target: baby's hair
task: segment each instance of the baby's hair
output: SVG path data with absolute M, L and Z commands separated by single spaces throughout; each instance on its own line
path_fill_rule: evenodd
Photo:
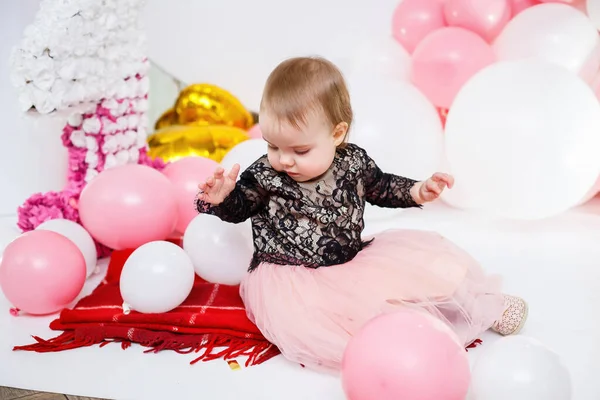
M 312 112 L 322 112 L 333 127 L 342 122 L 347 122 L 349 131 L 352 122 L 353 116 L 348 89 L 341 71 L 332 62 L 320 57 L 298 57 L 285 60 L 276 67 L 267 79 L 260 108 L 269 112 L 275 118 L 282 122 L 286 122 L 298 129 L 307 122 L 307 116 Z

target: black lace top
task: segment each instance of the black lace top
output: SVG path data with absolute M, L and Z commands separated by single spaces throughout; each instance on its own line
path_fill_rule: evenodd
M 324 175 L 314 181 L 299 183 L 284 173 L 279 173 L 272 168 L 265 155 L 241 174 L 235 189 L 222 203 L 216 206 L 196 200 L 197 212 L 212 214 L 227 222 L 239 223 L 251 218 L 254 242 L 254 254 L 249 270 L 253 270 L 262 262 L 283 265 L 301 265 L 312 268 L 344 263 L 353 259 L 359 251 L 367 245 L 361 238 L 364 225 L 363 215 L 366 202 L 382 207 L 397 208 L 420 207 L 411 196 L 410 190 L 417 181 L 382 172 L 362 148 L 349 143 L 345 148 L 338 149 L 332 165 Z

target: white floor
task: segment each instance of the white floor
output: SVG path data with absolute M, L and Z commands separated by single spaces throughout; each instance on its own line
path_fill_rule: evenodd
M 525 297 L 530 303 L 530 319 L 522 334 L 534 336 L 561 354 L 570 369 L 574 386 L 574 400 L 600 400 L 600 382 L 597 378 L 600 364 L 600 199 L 554 219 L 532 223 L 499 221 L 450 209 L 441 204 L 430 206 L 423 211 L 409 210 L 386 222 L 370 224 L 367 234 L 391 227 L 437 230 L 468 250 L 492 272 L 505 275 L 506 291 Z M 37 390 L 118 399 L 230 399 L 343 400 L 344 396 L 337 378 L 317 374 L 287 362 L 280 356 L 260 366 L 233 372 L 223 360 L 189 366 L 192 356 L 166 352 L 155 354 L 143 354 L 142 349 L 136 346 L 124 351 L 117 345 L 46 354 L 11 351 L 12 346 L 31 343 L 30 334 L 48 337 L 56 335 L 47 328 L 50 318 L 12 317 L 8 311 L 9 305 L 0 293 L 0 385 Z M 0 222 L 0 249 L 18 233 L 13 227 L 15 219 L 9 218 Z M 484 346 L 496 339 L 494 334 L 484 334 Z M 469 352 L 472 362 L 484 347 Z M 100 277 L 88 282 L 88 292 Z

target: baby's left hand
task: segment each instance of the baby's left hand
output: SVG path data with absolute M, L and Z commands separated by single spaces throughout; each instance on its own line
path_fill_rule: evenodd
M 435 173 L 433 176 L 425 181 L 423 181 L 419 189 L 419 197 L 422 203 L 429 202 L 436 200 L 441 194 L 445 188 L 445 187 L 452 188 L 454 184 L 454 179 L 451 175 L 443 173 Z

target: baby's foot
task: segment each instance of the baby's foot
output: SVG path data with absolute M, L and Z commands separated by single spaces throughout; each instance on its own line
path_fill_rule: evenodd
M 504 336 L 516 334 L 521 330 L 527 319 L 528 313 L 528 305 L 524 300 L 518 297 L 504 294 L 505 310 L 501 318 L 494 323 L 492 327 L 492 330 Z

